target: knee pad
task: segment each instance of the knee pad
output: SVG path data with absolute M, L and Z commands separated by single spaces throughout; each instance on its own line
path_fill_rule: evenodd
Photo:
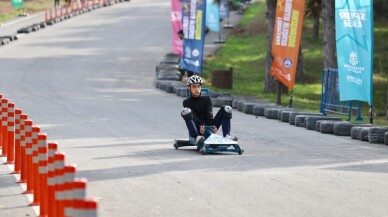
M 188 120 L 193 119 L 193 115 L 190 108 L 185 107 L 181 112 L 181 115 L 184 120 Z
M 229 119 L 233 118 L 232 117 L 232 107 L 228 106 L 223 106 L 222 109 L 224 110 L 223 117 Z

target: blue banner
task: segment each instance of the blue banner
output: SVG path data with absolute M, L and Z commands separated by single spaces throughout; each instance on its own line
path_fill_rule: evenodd
M 213 32 L 220 32 L 220 14 L 219 7 L 218 3 L 214 2 L 214 0 L 206 0 L 206 28 L 207 26 L 209 30 Z
M 229 18 L 229 11 L 228 0 L 221 0 L 220 5 L 220 18 L 224 19 L 225 18 Z
M 336 39 L 339 83 L 340 101 L 358 100 L 367 102 L 372 106 L 373 80 L 373 4 L 372 0 L 335 0 Z
M 203 52 L 204 48 L 205 24 L 206 7 L 206 3 L 202 0 L 182 0 L 182 20 L 184 36 L 183 49 L 183 55 L 180 63 L 180 67 L 193 72 L 198 73 L 202 73 Z

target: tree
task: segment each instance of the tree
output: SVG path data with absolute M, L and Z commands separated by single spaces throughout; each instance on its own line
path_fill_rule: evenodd
M 266 1 L 267 5 L 267 52 L 266 59 L 265 84 L 264 91 L 267 92 L 275 92 L 276 90 L 276 81 L 272 75 L 270 73 L 270 69 L 272 65 L 273 60 L 272 51 L 271 53 L 272 47 L 272 43 L 273 37 L 274 27 L 276 12 L 276 8 L 277 0 L 268 0 Z
M 318 39 L 319 37 L 320 21 L 322 6 L 322 0 L 309 0 L 307 1 L 306 10 L 306 16 L 311 16 L 313 20 L 313 26 L 312 35 L 314 39 Z
M 334 12 L 335 5 L 335 1 L 333 0 L 324 0 L 322 3 L 323 25 L 324 29 L 323 34 L 323 38 L 324 68 L 336 68 L 337 65 L 335 56 L 336 51 L 335 30 L 335 10 Z

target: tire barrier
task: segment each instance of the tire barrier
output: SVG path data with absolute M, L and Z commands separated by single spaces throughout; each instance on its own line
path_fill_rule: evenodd
M 388 127 L 372 127 L 368 128 L 368 141 L 371 143 L 379 143 L 383 144 L 384 142 L 385 133 L 388 132 Z
M 44 16 L 42 22 L 38 23 L 30 24 L 17 30 L 15 34 L 13 35 L 0 36 L 0 45 L 6 45 L 13 41 L 18 39 L 20 34 L 27 34 L 38 31 L 43 28 L 49 25 L 53 25 L 57 23 L 75 16 L 89 12 L 100 7 L 104 6 L 104 7 L 112 5 L 113 3 L 117 3 L 124 2 L 124 0 L 93 0 L 79 1 L 71 0 L 71 3 L 68 5 L 60 5 L 56 7 L 47 8 L 44 12 Z M 126 0 L 128 2 L 130 1 Z
M 361 136 L 362 138 L 361 133 L 362 129 L 367 129 L 371 126 L 354 126 L 356 127 L 352 127 L 351 130 L 351 137 L 352 139 L 361 140 Z M 365 135 L 368 136 L 368 135 L 369 134 Z
M 357 126 L 372 126 L 369 124 L 365 124 L 351 123 L 347 121 L 342 121 L 334 124 L 333 129 L 333 133 L 338 136 L 351 136 L 351 128 Z
M 384 143 L 388 145 L 388 127 L 375 127 L 373 128 L 371 124 L 353 123 L 346 121 L 339 117 L 334 117 L 326 116 L 321 113 L 296 110 L 292 108 L 286 108 L 272 103 L 264 102 L 254 98 L 239 96 L 233 96 L 228 94 L 213 92 L 209 90 L 209 97 L 210 95 L 214 107 L 220 107 L 224 105 L 228 105 L 238 111 L 256 116 L 263 116 L 269 119 L 273 119 L 288 123 L 297 127 L 304 127 L 309 130 L 315 130 L 323 134 L 333 134 L 337 136 L 349 136 L 353 139 L 357 139 L 363 141 L 368 141 L 372 143 Z M 160 80 L 156 80 L 155 87 L 160 89 L 168 93 L 172 93 L 177 96 L 186 97 L 187 87 L 182 81 Z
M 298 115 L 306 115 L 319 116 L 323 116 L 323 114 L 321 113 L 303 112 L 305 111 L 291 111 L 289 115 L 289 124 L 294 125 L 295 125 L 295 117 Z
M 306 122 L 305 124 L 307 129 L 310 130 L 316 130 L 316 129 L 317 124 L 316 126 L 317 121 L 322 120 L 335 120 L 340 121 L 343 119 L 341 118 L 334 117 L 320 116 L 308 116 L 307 118 L 306 116 L 305 122 Z
M 15 183 L 26 183 L 25 191 L 21 192 L 23 194 L 32 194 L 32 201 L 25 206 L 39 206 L 39 216 L 54 217 L 82 217 L 86 216 L 97 217 L 98 202 L 94 199 L 86 198 L 86 189 L 87 179 L 76 178 L 76 166 L 73 164 L 65 164 L 65 154 L 62 152 L 58 152 L 58 144 L 55 142 L 47 142 L 47 134 L 42 132 L 40 127 L 34 124 L 22 110 L 15 108 L 15 104 L 9 101 L 0 95 L 1 108 L 0 117 L 1 121 L 0 132 L 0 141 L 1 155 L 4 159 L 5 164 L 14 165 L 13 169 L 10 173 L 20 177 Z

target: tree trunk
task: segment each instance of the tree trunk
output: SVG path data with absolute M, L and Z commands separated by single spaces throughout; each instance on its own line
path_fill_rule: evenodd
M 299 83 L 304 83 L 305 81 L 304 65 L 303 60 L 302 46 L 300 43 L 298 58 L 297 66 L 296 70 L 295 81 Z
M 335 5 L 335 1 L 333 0 L 324 0 L 323 2 L 322 0 L 323 18 L 323 23 L 324 29 L 323 36 L 324 68 L 336 68 L 337 63 L 336 62 L 336 57 L 335 53 L 336 49 L 335 26 L 335 13 L 334 9 Z
M 314 39 L 318 39 L 319 37 L 320 20 L 320 8 L 314 8 L 315 11 L 313 13 L 313 29 L 312 36 Z
M 276 8 L 277 0 L 268 0 L 266 1 L 267 5 L 267 50 L 266 63 L 265 82 L 264 91 L 267 92 L 275 92 L 276 90 L 276 82 L 274 78 L 270 73 L 270 69 L 272 65 L 273 60 L 272 51 L 271 53 L 272 47 L 272 43 L 273 37 L 274 27 L 276 12 Z

